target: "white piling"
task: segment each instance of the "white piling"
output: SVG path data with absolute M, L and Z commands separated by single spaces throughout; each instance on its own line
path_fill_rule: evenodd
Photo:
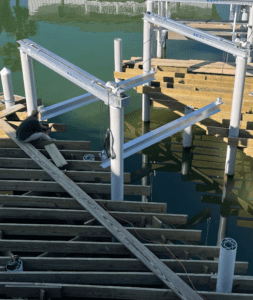
M 235 264 L 237 248 L 237 244 L 236 241 L 230 238 L 226 238 L 221 241 L 221 244 L 218 271 L 216 290 L 217 293 L 231 293 L 232 291 L 233 284 L 233 280 Z
M 248 26 L 247 37 L 247 41 L 252 44 L 253 44 L 253 6 L 250 6 L 249 9 L 249 19 Z M 250 63 L 252 62 L 252 55 L 250 55 L 247 62 Z
M 236 61 L 236 71 L 235 75 L 234 88 L 232 104 L 230 123 L 229 132 L 229 137 L 239 137 L 239 132 L 241 116 L 241 110 L 242 106 L 244 89 L 247 63 L 247 59 L 243 58 L 237 56 Z M 235 171 L 235 166 L 237 146 L 228 145 L 227 148 L 225 171 L 226 174 L 232 176 Z
M 143 29 L 143 74 L 147 74 L 151 69 L 151 24 L 148 22 L 144 20 Z M 150 100 L 148 94 L 143 94 L 142 97 L 142 121 L 147 122 L 151 121 L 150 120 Z M 150 86 L 150 82 L 143 85 L 146 86 Z M 149 1 L 147 1 L 147 8 L 149 4 L 150 5 Z
M 118 72 L 122 72 L 122 39 L 118 38 L 116 39 L 114 39 L 114 59 L 115 71 Z M 117 83 L 121 81 L 115 77 L 115 82 Z
M 163 56 L 163 52 L 162 35 L 162 29 L 161 27 L 157 27 L 157 58 L 162 58 Z M 162 16 L 163 12 L 163 2 L 158 1 L 158 15 Z
M 188 126 L 190 127 L 185 128 L 183 132 L 183 147 L 188 148 L 190 148 L 192 144 L 192 126 Z M 185 109 L 185 115 L 186 115 L 194 111 L 194 108 L 191 106 L 186 106 Z
M 111 159 L 111 200 L 122 201 L 124 200 L 124 195 L 123 191 L 124 187 L 123 177 L 124 167 L 123 151 L 124 135 L 124 108 L 117 108 L 110 106 L 110 125 L 111 129 L 110 146 L 110 152 L 113 156 L 114 153 L 116 157 L 113 159 Z
M 26 54 L 21 51 L 20 50 L 22 68 L 24 85 L 25 91 L 27 110 L 28 116 L 31 115 L 31 114 L 33 110 L 37 110 L 37 100 L 34 75 L 33 69 L 32 58 L 30 57 Z
M 155 56 L 155 39 L 154 24 L 150 24 L 150 34 L 151 44 L 150 48 L 151 46 L 150 52 L 151 58 L 154 58 Z M 147 8 L 147 12 L 154 12 L 154 2 L 152 1 L 147 1 L 147 5 L 146 3 Z
M 1 78 L 3 90 L 5 104 L 6 108 L 8 108 L 14 105 L 15 105 L 15 101 L 13 91 L 12 81 L 11 76 L 11 72 L 9 69 L 5 68 L 3 68 L 1 72 Z
M 111 159 L 111 200 L 124 200 L 123 187 L 124 189 L 123 183 L 124 185 L 123 179 L 124 165 L 123 154 L 124 132 L 124 108 L 116 108 L 110 105 L 110 125 L 111 129 L 110 144 L 110 151 L 111 155 L 115 153 L 115 159 Z M 114 62 L 115 66 L 114 69 L 118 72 L 122 72 L 122 39 L 118 38 L 114 40 Z M 119 79 L 115 79 L 115 82 L 119 82 Z

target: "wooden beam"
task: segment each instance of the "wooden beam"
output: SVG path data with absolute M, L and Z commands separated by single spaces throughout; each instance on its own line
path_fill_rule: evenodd
M 71 210 L 61 209 L 23 208 L 22 210 L 19 208 L 13 208 L 1 207 L 0 214 L 0 218 L 4 218 L 35 219 L 43 219 L 47 220 L 54 219 L 63 220 L 86 221 L 91 219 L 92 215 L 86 210 Z M 148 222 L 152 222 L 153 217 L 157 217 L 165 223 L 180 224 L 185 224 L 187 219 L 186 215 L 169 214 L 142 212 L 122 212 L 116 211 L 112 213 L 116 217 L 120 218 L 125 219 L 130 222 L 137 223 L 141 223 L 141 218 L 145 217 Z M 97 203 L 103 207 L 103 205 L 98 199 Z
M 0 111 L 0 118 L 3 118 L 12 114 L 23 109 L 25 109 L 25 106 L 21 104 L 16 104 L 18 105 L 15 105 L 11 107 L 4 110 Z
M 102 226 L 73 225 L 47 225 L 35 224 L 6 224 L 0 223 L 0 229 L 4 235 L 30 236 L 28 235 L 37 236 L 69 236 L 92 237 L 112 237 L 112 234 Z M 201 241 L 201 230 L 168 229 L 140 228 L 135 229 L 133 228 L 126 228 L 127 231 L 137 238 L 140 237 L 144 239 L 151 239 L 155 241 L 161 241 L 161 235 L 170 240 L 176 240 Z
M 46 145 L 45 148 L 48 153 L 54 162 L 57 167 L 64 167 L 62 166 L 67 165 L 67 163 L 66 161 L 58 149 L 55 145 L 56 144 L 48 144 L 50 145 Z
M 113 286 L 95 285 L 61 284 L 52 284 L 48 285 L 43 283 L 21 282 L 2 282 L 0 285 L 0 290 L 2 294 L 6 294 L 8 289 L 13 291 L 14 289 L 21 295 L 30 295 L 38 298 L 38 292 L 41 287 L 48 292 L 49 296 L 60 287 L 62 292 L 61 297 L 64 297 L 68 299 L 72 299 L 84 295 L 88 298 L 103 299 L 101 298 L 130 300 L 128 299 L 137 300 L 178 300 L 179 298 L 172 290 L 153 288 Z M 229 294 L 202 291 L 198 293 L 208 300 L 251 300 L 253 296 L 252 294 L 248 294 L 228 293 Z
M 4 120 L 0 119 L 0 126 L 16 144 L 28 154 L 46 171 L 74 198 L 90 212 L 98 221 L 101 224 L 111 232 L 113 236 L 117 239 L 148 267 L 159 279 L 176 293 L 181 299 L 194 300 L 201 299 L 201 297 L 194 291 L 181 279 L 166 266 L 150 251 L 134 237 L 112 217 L 104 210 L 100 206 L 72 181 L 70 180 L 35 148 L 30 144 L 21 143 L 15 139 L 15 130 L 8 124 Z
M 64 192 L 67 190 L 60 186 L 57 182 L 41 181 L 29 181 L 7 180 L 0 180 L 0 190 L 5 191 L 3 190 L 22 191 L 37 191 L 58 192 Z M 79 188 L 87 193 L 92 193 L 111 194 L 111 184 L 107 184 L 93 183 L 94 184 L 86 183 L 75 183 Z M 143 195 L 150 196 L 150 186 L 134 185 L 124 185 L 124 195 Z
M 72 198 L 54 197 L 26 196 L 10 195 L 0 195 L 0 205 L 16 207 L 28 207 L 47 208 L 70 209 L 84 209 L 76 200 Z M 167 203 L 160 203 L 128 201 L 122 201 L 100 200 L 94 200 L 100 205 L 102 205 L 110 211 L 121 211 L 132 212 L 139 213 L 137 212 L 158 213 L 167 213 Z M 181 215 L 176 214 L 177 218 L 173 221 L 179 220 L 180 224 L 186 224 L 187 220 L 187 215 L 179 214 Z
M 0 179 L 17 179 L 30 180 L 30 179 L 51 181 L 52 179 L 44 170 L 24 169 L 15 169 L 1 168 L 0 171 Z M 84 171 L 67 171 L 63 173 L 71 179 L 71 180 L 79 182 L 94 182 L 98 180 L 101 182 L 110 182 L 111 180 L 111 176 L 109 172 Z M 125 173 L 124 176 L 124 182 L 126 183 L 130 183 L 131 181 L 131 174 L 129 173 Z
M 86 258 L 71 258 L 67 257 L 63 258 L 52 257 L 20 257 L 23 263 L 25 271 L 45 271 L 49 270 L 54 271 L 125 271 L 136 271 L 138 272 L 149 271 L 147 267 L 139 260 L 134 258 Z M 189 273 L 202 273 L 204 263 L 207 266 L 210 272 L 217 273 L 218 269 L 218 261 L 202 260 L 180 260 L 181 262 Z M 182 272 L 182 267 L 176 259 L 162 259 L 162 261 L 175 272 Z M 243 262 L 237 261 L 235 264 L 235 274 L 247 274 L 248 262 Z M 0 265 L 5 265 L 9 257 L 5 256 L 0 258 Z
M 64 141 L 58 140 L 53 142 L 55 143 L 55 144 L 59 150 L 91 150 L 91 145 L 90 141 Z M 3 148 L 20 148 L 14 141 L 8 138 L 6 139 L 0 139 L 0 147 Z M 31 142 L 32 145 L 38 149 L 44 149 L 44 146 L 52 143 L 52 141 L 42 140 L 39 140 Z

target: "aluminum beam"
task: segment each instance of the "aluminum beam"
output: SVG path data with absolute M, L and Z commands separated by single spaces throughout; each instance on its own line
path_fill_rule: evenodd
M 87 93 L 59 103 L 49 106 L 45 108 L 42 106 L 39 107 L 39 111 L 41 114 L 41 120 L 46 120 L 70 111 L 81 107 L 95 102 L 99 100 L 101 100 L 100 99 L 89 93 Z M 132 88 L 154 80 L 154 74 L 156 73 L 155 69 L 152 69 L 148 74 L 144 75 L 142 74 L 132 78 L 117 83 L 117 85 L 124 89 L 126 91 L 132 89 Z
M 167 18 L 167 19 L 156 14 L 152 13 L 144 13 L 143 12 L 144 16 L 143 20 L 147 21 L 151 23 L 169 30 L 176 32 L 194 40 L 196 40 L 203 43 L 213 47 L 232 54 L 236 56 L 239 56 L 244 58 L 249 56 L 250 52 L 249 43 L 245 43 L 245 48 L 242 48 L 242 44 L 239 42 L 237 43 L 229 41 L 225 39 L 202 31 L 189 26 Z
M 177 3 L 175 2 L 186 3 L 196 3 L 194 4 L 201 3 L 219 4 L 221 4 L 219 5 L 226 4 L 249 5 L 253 5 L 253 0 L 218 0 L 183 0 L 158 0 L 160 1 L 154 0 L 150 0 L 148 1 L 159 2 L 172 2 Z
M 115 89 L 115 91 L 111 91 L 106 88 L 104 82 L 81 69 L 74 65 L 69 63 L 60 57 L 49 51 L 37 44 L 30 40 L 26 39 L 18 41 L 20 45 L 19 49 L 30 57 L 35 59 L 46 66 L 75 84 L 102 100 L 108 105 L 109 104 L 116 107 L 123 107 L 129 105 L 129 98 L 124 94 L 124 90 L 120 89 Z
M 188 127 L 195 124 L 200 121 L 209 117 L 214 114 L 218 113 L 220 110 L 219 105 L 223 104 L 220 97 L 216 101 L 204 107 L 186 115 L 154 130 L 139 137 L 125 144 L 123 148 L 124 153 L 123 155 L 124 159 L 166 138 Z M 105 158 L 102 154 L 102 162 L 101 166 L 104 168 L 110 167 L 110 159 Z

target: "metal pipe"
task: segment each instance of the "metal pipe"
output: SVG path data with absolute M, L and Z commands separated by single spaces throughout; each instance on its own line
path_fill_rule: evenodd
M 159 26 L 157 29 L 157 58 L 161 58 L 163 57 L 163 53 L 162 38 L 162 28 Z M 159 16 L 163 16 L 163 3 L 160 1 L 158 1 L 158 14 Z
M 22 69 L 23 77 L 25 93 L 26 98 L 27 112 L 28 116 L 31 115 L 31 114 L 33 110 L 37 110 L 37 98 L 36 94 L 35 83 L 33 67 L 33 59 L 28 55 L 21 51 L 20 50 Z
M 148 22 L 144 20 L 143 27 L 143 74 L 147 74 L 151 69 L 151 24 Z M 142 97 L 142 119 L 145 123 L 150 121 L 150 99 L 148 94 L 143 94 Z M 147 1 L 147 7 L 150 7 L 150 1 Z M 145 86 L 150 86 L 150 83 L 146 83 Z
M 122 72 L 122 39 L 118 38 L 116 39 L 114 39 L 114 59 L 115 71 L 118 72 Z M 116 78 L 115 77 L 115 81 L 116 83 L 120 82 L 120 79 Z
M 190 148 L 192 144 L 192 126 L 188 126 L 190 127 L 185 128 L 183 132 L 183 147 Z M 185 115 L 186 115 L 194 111 L 194 107 L 192 106 L 186 106 L 185 109 Z
M 238 137 L 239 135 L 240 122 L 241 118 L 241 113 L 243 98 L 244 89 L 246 72 L 247 62 L 246 58 L 236 57 L 236 71 L 234 84 L 234 88 L 232 104 L 230 123 L 229 132 L 229 137 Z M 237 146 L 228 145 L 227 148 L 225 171 L 226 174 L 232 176 L 235 170 L 235 165 Z
M 124 169 L 123 148 L 124 140 L 124 108 L 110 106 L 110 122 L 111 130 L 110 147 L 110 151 L 111 155 L 115 153 L 115 158 L 110 160 L 111 162 L 111 200 L 124 201 L 124 195 L 123 191 L 124 187 L 123 175 Z
M 248 26 L 247 37 L 247 41 L 252 44 L 253 42 L 253 4 L 251 7 L 250 5 L 249 12 L 249 19 Z M 248 61 L 246 62 L 251 63 L 252 61 L 252 54 L 248 57 Z
M 11 76 L 11 72 L 9 69 L 5 68 L 4 67 L 0 73 L 1 75 L 2 86 L 3 88 L 4 100 L 6 108 L 8 108 L 14 105 L 15 105 L 15 101 L 13 91 L 12 81 Z
M 153 58 L 155 57 L 155 38 L 154 25 L 152 24 L 150 24 L 151 38 L 150 36 L 151 42 L 151 51 L 150 49 L 151 54 L 150 54 L 152 59 Z M 150 1 L 147 1 L 147 12 L 152 12 L 153 14 L 154 10 L 154 2 Z
M 233 284 L 233 280 L 235 264 L 237 248 L 237 244 L 236 241 L 230 238 L 226 238 L 221 241 L 221 244 L 218 271 L 216 290 L 217 293 L 231 293 L 232 291 Z

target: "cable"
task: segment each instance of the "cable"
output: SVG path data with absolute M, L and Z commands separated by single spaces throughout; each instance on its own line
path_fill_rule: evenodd
M 186 274 L 193 288 L 200 297 L 202 297 L 202 299 L 207 300 L 205 297 L 200 294 L 199 294 L 194 285 L 186 269 L 182 263 L 180 261 L 171 251 L 165 244 L 158 242 L 145 239 L 141 237 L 138 233 L 136 229 L 131 222 L 128 221 L 122 218 L 118 217 L 113 214 L 102 204 L 100 200 L 98 200 L 101 206 L 112 216 L 118 219 L 122 220 L 127 223 L 131 225 L 135 231 L 138 237 L 143 240 L 149 242 L 156 244 L 159 244 L 164 246 L 170 253 L 179 263 L 182 267 Z

